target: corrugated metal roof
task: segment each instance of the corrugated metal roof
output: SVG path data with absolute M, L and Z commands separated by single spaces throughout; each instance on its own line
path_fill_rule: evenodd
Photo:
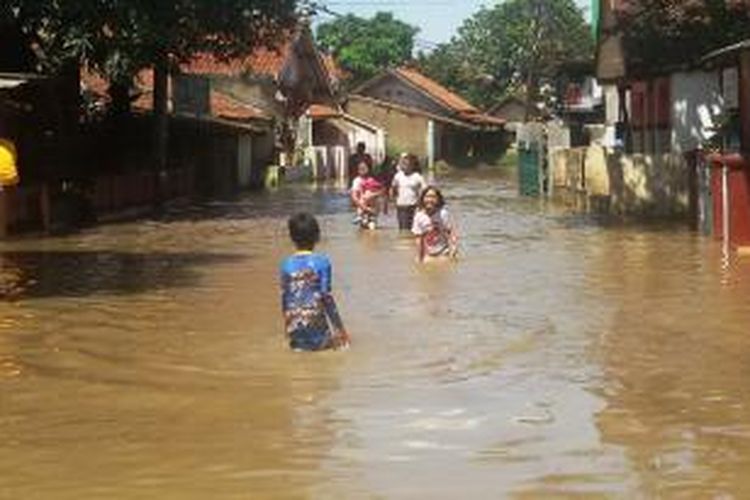
M 740 42 L 717 50 L 710 53 L 702 58 L 702 62 L 707 62 L 742 51 L 750 50 L 750 39 Z
M 23 73 L 0 73 L 0 89 L 12 89 L 23 85 L 33 80 L 38 80 L 44 78 L 43 76 Z

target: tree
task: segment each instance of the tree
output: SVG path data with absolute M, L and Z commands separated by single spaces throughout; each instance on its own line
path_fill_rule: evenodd
M 352 15 L 342 16 L 331 22 L 321 24 L 317 31 L 317 39 L 320 46 L 335 56 L 345 69 L 353 73 L 352 83 L 359 83 L 372 77 L 384 68 L 399 65 L 411 59 L 414 46 L 414 38 L 418 32 L 417 28 L 394 18 L 392 14 L 380 12 L 370 19 L 365 19 Z
M 489 8 L 485 7 L 463 23 L 457 35 L 450 43 L 421 58 L 422 69 L 429 75 L 448 85 L 465 89 L 464 93 L 480 106 L 489 106 L 509 93 L 523 89 L 531 101 L 537 99 L 542 81 L 553 76 L 561 64 L 573 60 L 591 60 L 593 53 L 593 42 L 583 15 L 573 0 L 509 0 Z
M 624 9 L 620 10 L 618 27 L 622 30 L 625 49 L 628 56 L 629 72 L 634 73 L 675 64 L 694 63 L 710 51 L 750 37 L 750 0 L 629 0 Z
M 296 0 L 89 0 L 66 1 L 46 0 L 3 0 L 3 15 L 12 16 L 14 22 L 32 41 L 37 50 L 41 64 L 50 71 L 58 70 L 68 61 L 86 61 L 104 73 L 117 86 L 130 85 L 136 72 L 145 67 L 154 68 L 154 104 L 156 145 L 155 168 L 160 172 L 165 171 L 167 160 L 167 91 L 169 66 L 186 60 L 198 52 L 210 52 L 219 57 L 226 57 L 249 50 L 256 45 L 272 43 L 281 32 L 291 27 L 295 21 Z

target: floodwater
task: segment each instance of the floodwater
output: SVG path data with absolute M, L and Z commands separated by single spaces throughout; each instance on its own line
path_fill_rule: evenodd
M 164 219 L 106 226 L 66 238 L 28 239 L 0 245 L 0 499 L 408 498 L 671 497 L 750 498 L 750 260 L 723 260 L 719 245 L 678 225 L 622 223 L 578 215 L 563 206 L 518 198 L 514 184 L 496 173 L 477 173 L 440 179 L 461 229 L 463 259 L 456 265 L 415 266 L 411 240 L 398 237 L 389 218 L 385 229 L 363 235 L 352 226 L 345 195 L 335 189 L 294 188 L 171 212 Z M 289 250 L 284 217 L 300 208 L 320 213 L 325 236 L 320 248 L 332 256 L 339 306 L 355 341 L 349 352 L 308 354 L 290 353 L 283 340 L 276 273 L 278 262 Z

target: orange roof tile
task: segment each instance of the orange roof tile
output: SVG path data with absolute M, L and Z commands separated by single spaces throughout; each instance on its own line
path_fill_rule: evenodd
M 198 53 L 190 60 L 179 67 L 183 72 L 193 74 L 208 74 L 228 76 L 238 76 L 246 73 L 274 78 L 278 78 L 286 60 L 291 46 L 291 42 L 286 42 L 276 48 L 258 47 L 248 56 L 232 58 L 227 60 L 220 59 L 209 53 Z M 344 80 L 350 75 L 339 66 L 333 57 L 327 54 L 320 54 L 323 64 L 331 80 Z
M 269 49 L 265 47 L 260 47 L 255 49 L 245 62 L 247 71 L 257 75 L 266 75 L 274 78 L 278 77 L 283 67 L 291 46 L 291 42 L 287 42 L 277 50 Z
M 275 48 L 259 47 L 254 49 L 249 55 L 227 59 L 221 59 L 209 53 L 198 53 L 180 67 L 183 72 L 193 74 L 199 74 L 233 76 L 238 76 L 244 73 L 267 76 L 274 78 L 278 77 L 286 59 L 291 45 L 290 42 L 286 42 Z
M 251 105 L 240 102 L 224 94 L 215 91 L 211 91 L 210 96 L 210 100 L 211 114 L 215 117 L 230 120 L 268 120 L 271 118 L 265 112 Z
M 403 78 L 449 108 L 459 113 L 463 113 L 472 114 L 479 113 L 479 110 L 463 98 L 444 87 L 440 84 L 416 71 L 412 69 L 402 68 L 395 69 L 396 74 Z
M 211 115 L 216 118 L 231 120 L 270 120 L 271 118 L 267 113 L 256 107 L 239 101 L 223 93 L 212 90 L 210 92 L 210 105 Z M 136 84 L 140 88 L 141 92 L 137 99 L 133 102 L 133 107 L 141 111 L 149 111 L 153 110 L 153 72 L 150 70 L 142 70 L 136 78 Z
M 309 116 L 315 119 L 323 119 L 328 118 L 337 117 L 341 115 L 340 111 L 331 106 L 324 105 L 320 104 L 313 104 L 308 108 L 307 113 Z
M 464 119 L 472 122 L 484 125 L 490 125 L 503 126 L 506 124 L 506 120 L 498 117 L 493 116 L 483 113 L 463 113 L 459 116 Z
M 226 60 L 220 60 L 211 54 L 205 53 L 198 53 L 192 57 L 189 61 L 180 65 L 180 69 L 185 73 L 194 74 L 211 74 L 231 76 L 239 75 L 244 72 L 246 58 L 237 58 Z

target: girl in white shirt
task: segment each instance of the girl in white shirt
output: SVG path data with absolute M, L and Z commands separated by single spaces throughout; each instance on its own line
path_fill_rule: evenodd
M 414 217 L 422 190 L 426 187 L 426 183 L 422 175 L 417 171 L 418 161 L 416 156 L 409 154 L 404 162 L 400 162 L 401 167 L 394 177 L 391 187 L 391 195 L 395 200 L 399 229 L 403 231 L 408 231 L 412 229 Z

